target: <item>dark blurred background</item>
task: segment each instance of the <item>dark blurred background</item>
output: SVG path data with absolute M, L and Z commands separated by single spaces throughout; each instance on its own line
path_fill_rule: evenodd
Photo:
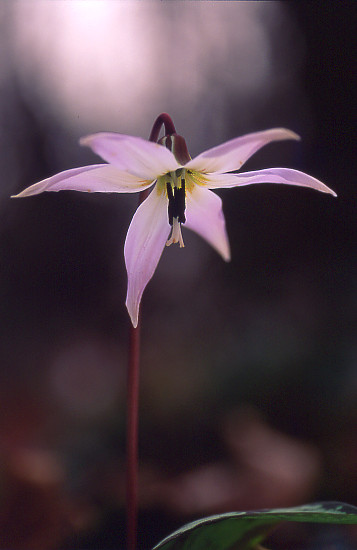
M 74 193 L 50 193 L 22 200 L 9 200 L 9 196 L 56 172 L 99 161 L 95 155 L 77 144 L 80 136 L 103 130 L 148 137 L 154 119 L 161 112 L 169 112 L 192 155 L 239 135 L 279 125 L 300 133 L 302 141 L 268 145 L 245 165 L 246 170 L 277 166 L 293 167 L 315 176 L 337 192 L 337 199 L 305 189 L 268 185 L 221 191 L 232 250 L 232 262 L 227 264 L 197 236 L 184 231 L 185 249 L 167 248 L 143 299 L 140 432 L 140 548 L 149 548 L 184 522 L 218 512 L 300 504 L 318 500 L 341 500 L 357 505 L 357 407 L 356 148 L 356 2 L 242 2 L 28 1 L 0 2 L 0 294 L 0 547 L 10 549 L 107 549 L 124 547 L 125 408 L 128 319 L 124 304 L 127 283 L 122 248 L 138 196 Z M 278 537 L 271 542 L 274 548 L 327 548 L 319 528 L 286 529 L 283 545 Z M 331 531 L 341 548 L 357 548 L 357 531 Z

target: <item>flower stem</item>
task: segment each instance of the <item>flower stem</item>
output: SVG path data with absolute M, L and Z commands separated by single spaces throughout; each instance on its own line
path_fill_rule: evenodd
M 126 483 L 127 517 L 127 550 L 136 550 L 137 534 L 138 496 L 138 414 L 139 392 L 139 374 L 140 352 L 140 318 L 136 329 L 131 325 L 130 329 L 129 342 L 128 385 L 127 412 L 127 460 Z
M 127 384 L 127 458 L 126 481 L 127 524 L 127 550 L 136 550 L 137 536 L 138 500 L 138 421 L 139 399 L 139 380 L 140 358 L 140 341 L 141 319 L 139 314 L 138 324 L 136 328 L 130 323 L 129 344 L 128 375 Z M 139 206 L 145 199 L 149 193 L 147 189 L 139 194 Z
M 136 550 L 137 544 L 138 497 L 138 421 L 139 399 L 139 378 L 140 356 L 140 335 L 141 321 L 139 316 L 138 324 L 136 328 L 130 325 L 127 392 L 127 453 L 126 486 L 127 520 L 127 550 Z M 162 125 L 164 125 L 166 134 L 172 134 L 176 132 L 175 127 L 171 118 L 168 114 L 162 113 L 156 120 L 152 129 L 149 140 L 157 142 Z M 145 200 L 149 193 L 149 190 L 143 190 L 139 196 L 139 205 Z

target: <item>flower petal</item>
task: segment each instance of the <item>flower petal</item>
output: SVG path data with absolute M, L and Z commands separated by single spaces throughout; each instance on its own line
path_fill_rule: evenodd
M 141 191 L 149 187 L 154 182 L 144 180 L 106 164 L 99 165 L 93 165 L 67 170 L 46 179 L 27 188 L 12 198 L 25 197 L 38 194 L 47 191 L 72 190 L 86 192 L 106 192 L 129 193 Z
M 126 301 L 126 305 L 134 327 L 138 325 L 138 316 L 140 303 L 143 292 L 147 284 L 152 277 L 159 261 L 170 231 L 171 226 L 169 225 L 167 209 L 168 203 L 165 191 L 159 192 L 156 185 L 149 196 L 138 208 L 134 215 L 129 228 L 124 248 L 124 253 L 128 277 L 128 288 Z
M 312 188 L 319 191 L 337 196 L 335 192 L 320 181 L 313 177 L 307 174 L 297 170 L 285 168 L 270 168 L 262 170 L 249 172 L 238 174 L 227 175 L 218 175 L 217 180 L 215 175 L 207 175 L 207 181 L 204 185 L 209 188 L 216 188 L 242 186 L 260 183 L 272 183 L 285 184 Z
M 222 201 L 216 194 L 204 188 L 195 186 L 191 192 L 187 193 L 186 202 L 186 219 L 185 226 L 199 234 L 203 238 L 222 256 L 225 261 L 230 261 L 230 248 L 225 226 L 225 220 L 222 208 Z
M 188 168 L 207 173 L 218 172 L 227 172 L 239 170 L 242 166 L 258 149 L 271 142 L 279 140 L 292 139 L 300 139 L 297 134 L 287 129 L 281 128 L 275 128 L 264 131 L 252 133 L 233 139 L 202 153 L 184 165 Z
M 138 137 L 130 136 L 114 133 L 97 133 L 80 139 L 80 144 L 88 146 L 106 161 L 112 164 L 121 170 L 125 170 L 138 177 L 149 180 L 155 180 L 159 176 L 171 171 L 173 171 L 180 167 L 173 154 L 168 149 L 161 145 L 143 139 Z

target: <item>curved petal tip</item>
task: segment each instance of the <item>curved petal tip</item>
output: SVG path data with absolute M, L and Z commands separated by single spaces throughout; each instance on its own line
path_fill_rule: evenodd
M 125 304 L 130 318 L 132 324 L 134 328 L 137 328 L 138 324 L 139 313 L 139 309 L 140 305 L 138 304 L 134 305 L 130 303 L 128 299 L 127 299 Z
M 293 140 L 301 141 L 301 136 L 294 132 L 294 131 L 287 129 L 283 128 L 280 130 L 283 130 L 285 132 L 286 138 L 295 139 Z

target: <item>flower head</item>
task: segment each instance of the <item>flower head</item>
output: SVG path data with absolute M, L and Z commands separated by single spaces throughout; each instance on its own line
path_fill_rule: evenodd
M 276 183 L 308 187 L 337 196 L 334 192 L 317 179 L 297 170 L 285 168 L 275 168 L 234 174 L 258 149 L 273 141 L 300 138 L 293 132 L 282 127 L 249 134 L 236 138 L 208 150 L 191 159 L 188 153 L 184 139 L 176 134 L 171 119 L 166 115 L 160 115 L 158 121 L 170 130 L 158 143 L 141 138 L 113 133 L 97 133 L 81 139 L 80 143 L 89 147 L 108 163 L 87 166 L 68 170 L 32 185 L 15 197 L 26 197 L 48 191 L 73 190 L 85 192 L 105 192 L 126 193 L 141 192 L 154 186 L 146 199 L 140 204 L 133 217 L 127 234 L 124 251 L 128 280 L 126 304 L 133 326 L 137 326 L 140 302 L 144 289 L 153 275 L 165 246 L 177 243 L 183 248 L 182 226 L 189 228 L 205 239 L 227 262 L 231 258 L 221 200 L 211 189 L 235 187 L 259 183 Z

